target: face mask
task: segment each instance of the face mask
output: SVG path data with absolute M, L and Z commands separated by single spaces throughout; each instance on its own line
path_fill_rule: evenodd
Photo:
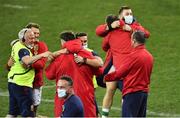
M 129 16 L 124 16 L 125 23 L 128 24 L 132 24 L 133 20 L 133 16 L 131 15 L 127 15 Z
M 88 44 L 84 45 L 83 44 L 83 48 L 88 48 Z
M 66 91 L 65 89 L 57 89 L 58 96 L 59 98 L 63 98 L 67 96 Z

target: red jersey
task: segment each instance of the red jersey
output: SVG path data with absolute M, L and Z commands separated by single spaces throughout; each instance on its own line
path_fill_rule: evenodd
M 34 63 L 33 62 L 32 66 L 35 70 L 35 76 L 33 84 L 33 88 L 40 87 L 43 85 L 43 69 L 45 66 L 45 64 L 47 60 L 46 58 L 42 58 L 40 59 Z M 35 45 L 33 49 L 32 48 L 32 53 L 35 55 L 43 53 L 47 51 L 48 51 L 48 47 L 47 46 L 44 42 L 40 41 L 38 41 Z
M 110 59 L 110 55 L 113 59 L 113 65 L 114 65 L 116 69 L 118 69 L 122 62 L 126 57 L 126 54 L 128 54 L 132 51 L 131 40 L 131 32 L 125 31 L 121 28 L 118 28 L 111 31 L 110 32 L 106 31 L 106 24 L 102 25 L 101 25 L 96 28 L 96 34 L 99 36 L 104 37 L 102 45 L 102 49 L 105 51 L 111 51 L 109 52 L 108 53 L 109 55 L 108 54 L 107 59 Z M 131 30 L 140 30 L 144 32 L 146 37 L 148 38 L 150 34 L 149 31 L 148 31 L 142 27 L 139 23 L 135 22 L 129 26 L 133 29 Z M 120 20 L 120 27 L 123 27 L 124 23 L 125 25 L 124 21 Z M 106 61 L 104 62 L 108 62 L 110 61 Z M 109 53 L 112 52 L 111 53 L 111 55 Z M 106 63 L 105 64 L 106 66 Z
M 129 93 L 140 91 L 148 92 L 149 90 L 150 78 L 153 66 L 153 58 L 151 54 L 145 49 L 144 45 L 140 45 L 135 48 L 132 53 L 127 56 L 127 57 L 123 62 L 117 71 L 116 71 L 105 76 L 105 79 L 106 81 L 119 80 L 119 78 L 123 79 L 123 88 L 122 92 L 123 96 Z
M 74 83 L 73 85 L 74 91 L 77 96 L 79 96 L 83 103 L 85 115 L 85 117 L 96 117 L 96 111 L 94 97 L 94 89 L 92 81 L 93 76 L 95 73 L 96 69 L 93 68 L 85 64 L 78 65 L 74 60 L 74 56 L 73 53 L 75 53 L 80 56 L 92 59 L 94 58 L 91 52 L 87 51 L 84 49 L 82 47 L 80 39 L 75 39 L 77 40 L 68 41 L 65 43 L 63 47 L 67 48 L 70 53 L 68 54 L 63 54 L 57 57 L 46 69 L 46 75 L 48 79 L 52 80 L 56 80 L 56 84 L 62 75 L 67 75 L 72 77 Z M 55 117 L 59 117 L 62 111 L 62 109 L 61 107 L 63 103 L 63 101 L 58 98 L 56 93 L 55 100 Z

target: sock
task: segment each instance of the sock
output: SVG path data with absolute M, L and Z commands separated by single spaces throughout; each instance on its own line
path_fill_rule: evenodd
M 107 108 L 102 108 L 102 118 L 107 118 L 109 114 L 109 109 Z

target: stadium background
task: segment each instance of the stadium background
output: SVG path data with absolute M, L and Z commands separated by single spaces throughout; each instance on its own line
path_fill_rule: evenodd
M 117 14 L 117 13 L 121 5 L 128 5 L 133 8 L 133 12 L 139 22 L 151 32 L 151 36 L 147 43 L 148 50 L 153 54 L 155 61 L 153 72 L 151 79 L 151 90 L 149 96 L 147 115 L 151 117 L 158 116 L 180 116 L 180 71 L 179 73 L 180 67 L 180 38 L 179 34 L 180 24 L 179 26 L 180 18 L 180 4 L 179 0 L 0 0 L 0 116 L 5 117 L 8 111 L 7 72 L 4 68 L 10 54 L 11 47 L 9 45 L 12 40 L 17 38 L 17 34 L 21 28 L 29 22 L 35 22 L 41 24 L 41 37 L 40 39 L 46 42 L 51 52 L 59 49 L 59 33 L 64 30 L 72 30 L 76 32 L 81 31 L 88 32 L 89 36 L 89 47 L 95 50 L 104 58 L 105 54 L 101 48 L 101 39 L 95 35 L 95 30 L 96 26 L 104 22 L 106 15 L 111 14 Z M 39 114 L 45 116 L 53 116 L 53 98 L 55 90 L 54 89 L 54 82 L 45 80 L 45 86 L 43 90 L 43 100 L 41 105 L 39 108 Z M 121 96 L 119 91 L 117 91 L 114 100 L 112 110 L 109 116 L 120 116 L 121 108 Z M 101 107 L 102 101 L 105 91 L 104 89 L 98 87 L 96 94 L 99 106 Z

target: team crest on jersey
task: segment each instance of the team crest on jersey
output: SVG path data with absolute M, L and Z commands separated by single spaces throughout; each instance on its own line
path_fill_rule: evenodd
M 34 45 L 34 55 L 37 55 L 38 53 L 38 44 Z

